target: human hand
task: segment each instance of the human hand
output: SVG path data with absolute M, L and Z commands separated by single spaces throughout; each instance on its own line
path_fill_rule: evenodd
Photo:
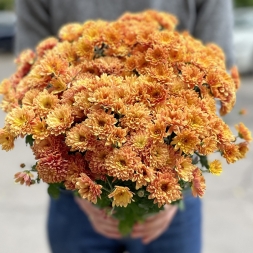
M 87 200 L 76 197 L 75 200 L 78 205 L 80 208 L 88 217 L 94 230 L 98 233 L 108 238 L 113 239 L 118 239 L 122 238 L 122 236 L 119 231 L 118 226 L 118 221 L 112 217 L 108 215 L 107 215 L 105 211 L 98 208 L 88 201 Z
M 141 238 L 142 242 L 145 244 L 147 244 L 159 237 L 163 232 L 167 229 L 175 215 L 177 210 L 177 206 L 173 205 L 165 205 L 165 209 L 156 214 L 151 216 L 148 218 L 142 223 L 135 224 L 132 231 L 131 236 L 133 238 Z

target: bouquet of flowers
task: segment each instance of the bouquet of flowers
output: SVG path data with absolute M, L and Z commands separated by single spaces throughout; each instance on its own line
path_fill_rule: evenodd
M 30 145 L 37 163 L 30 169 L 15 174 L 15 181 L 29 186 L 42 181 L 49 184 L 48 192 L 56 198 L 61 188 L 68 190 L 102 208 L 111 208 L 111 214 L 118 218 L 120 231 L 124 234 L 128 233 L 135 222 L 143 220 L 148 215 L 159 211 L 167 204 L 177 204 L 183 197 L 184 190 L 190 188 L 194 196 L 202 197 L 206 188 L 203 172 L 221 174 L 222 168 L 220 160 L 207 161 L 208 155 L 219 151 L 229 164 L 243 158 L 248 150 L 251 134 L 242 122 L 236 125 L 238 136 L 234 135 L 227 124 L 216 114 L 216 103 L 220 103 L 220 114 L 223 115 L 232 110 L 236 98 L 235 94 L 239 86 L 239 78 L 235 68 L 230 74 L 226 71 L 224 54 L 216 44 L 204 45 L 186 32 L 180 33 L 174 30 L 177 23 L 176 18 L 169 14 L 150 10 L 134 14 L 126 13 L 113 23 L 102 20 L 68 24 L 61 28 L 58 38 L 52 37 L 45 39 L 38 44 L 35 51 L 29 49 L 22 52 L 16 59 L 17 71 L 8 79 L 3 80 L 0 87 L 0 92 L 4 96 L 0 107 L 6 112 L 5 125 L 0 131 L 0 143 L 5 151 L 13 149 L 15 139 L 22 137 Z M 237 137 L 244 139 L 240 143 Z

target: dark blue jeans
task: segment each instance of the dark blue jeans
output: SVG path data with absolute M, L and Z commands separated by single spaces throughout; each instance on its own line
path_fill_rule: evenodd
M 120 253 L 127 251 L 130 253 L 201 253 L 201 202 L 199 198 L 193 198 L 189 193 L 185 197 L 185 207 L 184 211 L 178 210 L 169 228 L 159 238 L 147 245 L 143 245 L 140 240 L 125 238 L 121 240 L 116 240 L 108 239 L 96 233 L 93 229 L 87 217 L 79 208 L 75 202 L 72 195 L 67 193 L 63 193 L 58 200 L 51 199 L 50 203 L 48 221 L 48 234 L 50 246 L 53 253 Z

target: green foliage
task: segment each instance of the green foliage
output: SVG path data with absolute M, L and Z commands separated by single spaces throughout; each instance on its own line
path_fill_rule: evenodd
M 234 1 L 235 7 L 242 7 L 253 6 L 253 0 L 236 0 Z
M 32 147 L 34 142 L 34 138 L 33 140 L 32 135 L 28 135 L 25 137 L 25 141 L 26 145 L 28 144 Z
M 119 185 L 127 187 L 133 192 L 136 192 L 135 187 L 135 183 L 131 181 L 125 181 L 117 180 L 113 181 L 113 178 L 108 177 L 106 181 L 99 181 L 98 183 L 102 185 L 103 187 L 101 198 L 98 200 L 96 205 L 101 208 L 108 208 L 108 210 L 115 218 L 119 220 L 119 229 L 123 236 L 127 236 L 131 232 L 133 225 L 137 222 L 143 222 L 147 216 L 158 212 L 163 209 L 163 207 L 159 208 L 158 205 L 153 203 L 153 199 L 148 199 L 149 194 L 144 187 L 140 189 L 135 193 L 133 197 L 133 201 L 125 207 L 112 207 L 112 200 L 107 197 L 114 189 L 114 185 Z
M 0 0 L 0 10 L 12 10 L 14 6 L 14 0 Z
M 59 198 L 60 192 L 60 187 L 61 189 L 63 185 L 61 184 L 63 183 L 49 183 L 48 190 L 47 188 L 48 193 L 51 197 L 55 199 Z

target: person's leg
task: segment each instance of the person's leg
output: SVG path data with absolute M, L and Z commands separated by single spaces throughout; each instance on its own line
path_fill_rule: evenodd
M 128 240 L 127 245 L 127 249 L 129 253 L 180 253 L 201 253 L 201 202 L 199 198 L 195 198 L 188 194 L 187 195 L 184 200 L 185 204 L 185 210 L 183 211 L 178 210 L 170 226 L 167 231 L 154 241 L 147 245 L 143 245 L 139 240 Z
M 87 217 L 80 209 L 75 202 L 72 195 L 68 193 L 60 194 L 60 198 L 56 200 L 52 199 L 50 200 L 50 204 L 48 216 L 48 221 L 47 225 L 49 242 L 52 252 L 53 253 L 123 253 L 122 246 L 120 241 L 108 239 L 96 233 L 93 229 Z

